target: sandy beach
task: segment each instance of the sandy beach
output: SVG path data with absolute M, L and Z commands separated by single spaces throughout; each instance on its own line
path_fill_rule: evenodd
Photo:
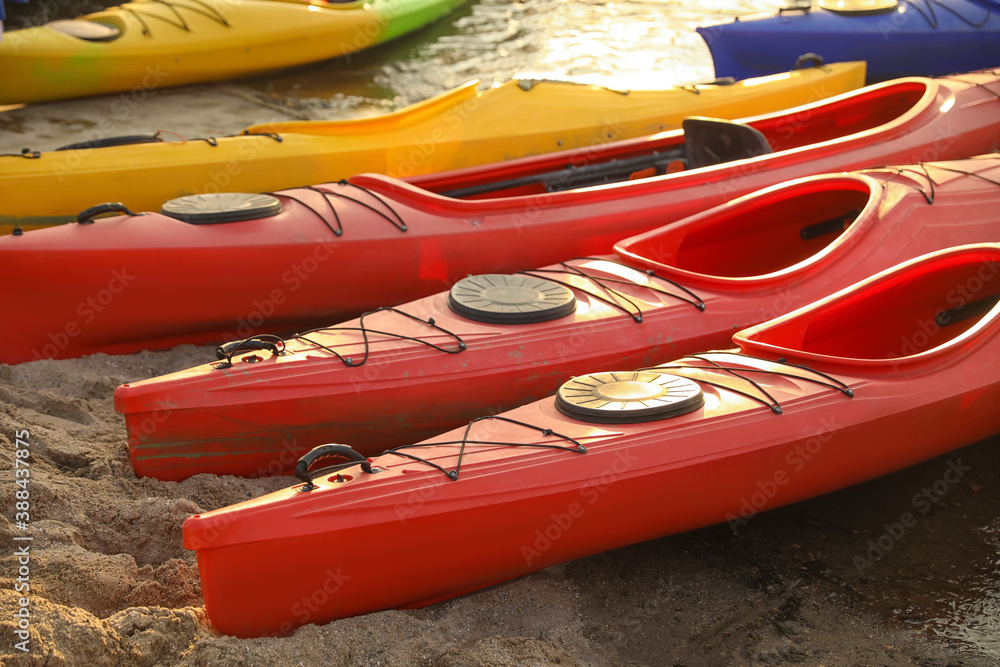
M 719 525 L 570 562 L 486 590 L 420 610 L 386 611 L 318 626 L 305 626 L 288 638 L 242 640 L 217 634 L 203 609 L 195 555 L 181 547 L 181 526 L 186 517 L 290 485 L 291 478 L 247 479 L 199 475 L 180 483 L 136 478 L 129 463 L 122 417 L 113 411 L 112 394 L 117 384 L 189 367 L 212 357 L 211 348 L 183 346 L 168 351 L 0 366 L 0 498 L 5 509 L 0 538 L 18 548 L 29 544 L 27 591 L 15 592 L 20 565 L 12 547 L 0 560 L 2 661 L 7 665 L 712 665 L 996 665 L 996 639 L 990 637 L 990 585 L 994 595 L 1000 486 L 996 485 L 999 440 L 988 441 L 873 482 L 753 517 L 735 534 L 728 525 Z M 871 550 L 920 490 L 940 479 L 952 461 L 969 471 L 908 531 L 881 553 Z M 16 433 L 30 431 L 30 519 L 24 532 L 13 523 Z M 28 653 L 16 649 L 20 597 L 29 598 Z M 294 549 L 290 548 L 288 567 L 294 568 Z

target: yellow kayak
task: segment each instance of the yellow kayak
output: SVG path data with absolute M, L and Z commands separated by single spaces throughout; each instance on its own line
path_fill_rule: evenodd
M 137 0 L 71 20 L 54 21 L 45 25 L 5 32 L 0 43 L 0 104 L 22 103 L 127 91 L 136 94 L 156 88 L 232 78 L 332 58 L 367 48 L 418 28 L 446 14 L 466 0 L 355 0 L 347 3 L 300 0 Z
M 683 117 L 697 115 L 729 119 L 776 111 L 851 91 L 864 84 L 865 63 L 842 63 L 732 83 L 683 86 L 662 90 L 617 91 L 606 88 L 562 82 L 515 80 L 479 92 L 476 81 L 396 112 L 365 119 L 330 121 L 296 121 L 251 126 L 238 136 L 144 143 L 0 156 L 0 178 L 4 191 L 4 205 L 0 210 L 0 232 L 9 234 L 16 225 L 25 229 L 71 221 L 79 212 L 100 202 L 121 202 L 134 211 L 157 210 L 165 200 L 191 194 L 225 191 L 260 192 L 331 181 L 367 171 L 406 177 L 630 138 L 680 127 Z

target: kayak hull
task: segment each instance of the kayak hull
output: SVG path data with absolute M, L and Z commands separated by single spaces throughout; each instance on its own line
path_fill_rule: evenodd
M 575 296 L 574 314 L 530 325 L 477 322 L 454 311 L 445 292 L 399 306 L 398 311 L 379 312 L 285 342 L 282 355 L 244 351 L 233 355 L 231 368 L 214 363 L 118 387 L 114 406 L 125 418 L 131 462 L 137 475 L 175 481 L 200 473 L 252 476 L 289 474 L 300 456 L 326 442 L 345 443 L 367 456 L 462 425 L 485 411 L 500 412 L 550 394 L 572 376 L 612 365 L 628 368 L 652 365 L 683 354 L 727 346 L 733 330 L 768 320 L 916 255 L 962 243 L 992 241 L 1000 228 L 991 212 L 1000 200 L 1000 155 L 979 159 L 871 170 L 859 174 L 810 177 L 755 193 L 674 224 L 616 243 L 617 254 L 526 271 L 517 280 L 545 279 L 569 286 Z M 774 228 L 774 220 L 793 220 L 792 229 Z M 933 178 L 933 203 L 924 197 Z
M 29 103 L 92 95 L 125 92 L 115 111 L 142 100 L 151 89 L 233 78 L 332 58 L 367 48 L 434 21 L 461 4 L 463 0 L 382 0 L 336 3 L 254 0 L 200 0 L 196 3 L 139 0 L 78 18 L 77 23 L 112 27 L 121 34 L 108 42 L 82 39 L 50 24 L 5 32 L 0 48 L 0 104 Z
M 805 54 L 817 54 L 827 61 L 864 60 L 868 62 L 868 82 L 875 82 L 908 76 L 939 76 L 997 66 L 1000 61 L 1000 15 L 990 0 L 945 0 L 939 3 L 902 3 L 896 9 L 883 13 L 847 13 L 818 8 L 807 10 L 783 10 L 776 14 L 741 17 L 735 21 L 696 28 L 710 49 L 717 76 L 749 77 L 784 71 Z
M 320 623 L 381 609 L 423 606 L 571 559 L 704 525 L 729 521 L 735 530 L 755 513 L 852 485 L 953 450 L 1000 431 L 1000 414 L 990 408 L 1000 396 L 997 306 L 977 323 L 933 347 L 922 346 L 909 356 L 887 359 L 828 357 L 808 371 L 766 354 L 767 323 L 734 338 L 740 353 L 707 353 L 663 365 L 659 371 L 695 379 L 704 393 L 704 404 L 689 413 L 659 421 L 614 425 L 583 422 L 563 414 L 549 398 L 445 434 L 404 450 L 410 459 L 391 453 L 373 459 L 370 473 L 356 465 L 314 477 L 311 490 L 302 485 L 188 519 L 184 526 L 184 544 L 197 553 L 207 612 L 218 631 L 242 637 L 288 634 L 302 623 Z M 778 320 L 795 331 L 797 320 L 849 302 L 854 309 L 873 291 L 877 302 L 899 294 L 892 277 L 908 271 L 922 285 L 940 273 L 932 291 L 942 307 L 956 276 L 965 281 L 986 266 L 1000 266 L 1000 247 L 968 246 L 923 257 Z M 302 547 L 292 574 L 279 558 L 293 542 Z M 756 388 L 713 366 L 713 362 L 755 378 Z M 903 333 L 912 321 L 893 320 L 891 334 Z M 843 352 L 857 337 L 840 328 Z M 409 554 L 404 565 L 390 554 L 401 547 Z M 1000 296 L 1000 284 L 989 284 L 990 298 Z M 959 457 L 952 468 L 955 475 L 965 474 Z M 907 312 L 919 319 L 934 310 Z M 251 575 L 260 586 L 245 586 Z
M 0 361 L 11 364 L 39 358 L 67 358 L 96 352 L 117 353 L 244 338 L 259 331 L 285 332 L 326 325 L 381 306 L 398 304 L 438 292 L 470 273 L 517 271 L 573 257 L 607 253 L 621 237 L 672 222 L 753 191 L 803 175 L 861 168 L 870 165 L 963 157 L 1000 150 L 1000 129 L 995 112 L 999 82 L 992 74 L 980 74 L 981 86 L 954 80 L 907 80 L 748 121 L 768 137 L 776 152 L 759 157 L 603 186 L 481 199 L 455 199 L 437 193 L 464 183 L 481 183 L 586 161 L 596 164 L 610 157 L 675 151 L 683 144 L 681 132 L 599 146 L 567 155 L 543 156 L 498 165 L 485 173 L 475 168 L 424 179 L 424 187 L 376 175 L 361 175 L 344 183 L 280 192 L 284 208 L 278 215 L 224 224 L 194 225 L 160 214 L 112 218 L 0 237 L 0 258 L 13 274 L 33 275 L 31 283 L 0 295 L 0 307 L 20 326 L 6 333 Z M 200 272 L 177 271 L 186 266 L 204 267 Z
M 105 201 L 122 202 L 135 211 L 156 210 L 167 200 L 187 195 L 226 191 L 261 192 L 337 180 L 368 171 L 401 178 L 637 137 L 679 128 L 683 117 L 694 115 L 731 118 L 775 112 L 854 90 L 864 84 L 864 63 L 848 63 L 732 84 L 623 91 L 565 82 L 520 80 L 478 91 L 476 81 L 395 112 L 371 118 L 334 121 L 297 121 L 253 125 L 237 136 L 112 146 L 41 152 L 32 160 L 16 156 L 0 157 L 0 179 L 8 185 L 7 204 L 0 213 L 0 233 L 65 223 L 90 206 Z M 114 127 L 95 127 L 93 140 L 106 140 Z M 114 111 L 128 111 L 121 104 Z

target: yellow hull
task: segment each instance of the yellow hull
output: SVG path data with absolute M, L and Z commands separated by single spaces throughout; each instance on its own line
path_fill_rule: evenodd
M 596 144 L 678 128 L 684 117 L 694 115 L 735 118 L 772 112 L 854 90 L 864 84 L 865 63 L 848 63 L 803 70 L 726 85 L 709 84 L 656 91 L 616 91 L 594 86 L 557 82 L 513 81 L 479 92 L 474 82 L 396 112 L 367 119 L 276 123 L 249 127 L 249 135 L 220 138 L 212 144 L 203 140 L 139 144 L 41 153 L 38 158 L 0 157 L 0 178 L 5 194 L 0 216 L 0 232 L 9 233 L 14 226 L 48 225 L 71 221 L 81 210 L 106 201 L 119 201 L 135 211 L 157 210 L 165 200 L 189 194 L 224 191 L 260 192 L 336 180 L 367 171 L 405 177 Z
M 465 0 L 357 0 L 332 4 L 302 0 L 138 0 L 70 21 L 5 32 L 0 43 L 0 104 L 24 103 L 117 92 L 138 95 L 156 88 L 232 78 L 327 59 L 364 49 L 429 23 L 461 4 Z M 83 38 L 76 35 L 109 30 L 120 34 L 106 42 Z

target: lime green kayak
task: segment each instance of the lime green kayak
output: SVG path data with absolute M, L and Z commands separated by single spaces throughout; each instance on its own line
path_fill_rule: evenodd
M 328 59 L 368 48 L 419 28 L 448 13 L 466 0 L 357 0 L 342 3 L 296 0 L 138 0 L 72 20 L 54 21 L 41 26 L 5 32 L 0 43 L 0 104 L 25 103 L 135 90 L 146 91 L 157 88 L 233 78 Z

